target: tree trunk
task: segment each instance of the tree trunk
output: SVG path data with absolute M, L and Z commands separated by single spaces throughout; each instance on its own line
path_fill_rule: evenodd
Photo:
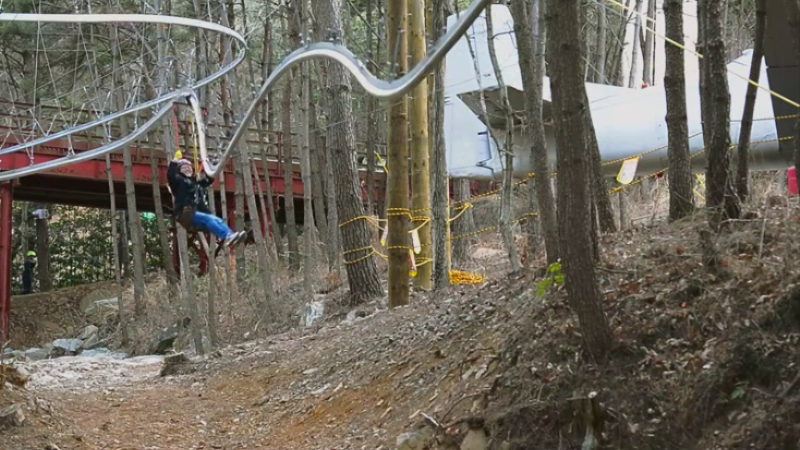
M 158 161 L 157 154 L 150 153 L 150 162 L 153 198 L 163 264 L 167 279 L 171 299 L 177 299 L 178 289 L 178 276 L 172 263 L 171 250 L 171 245 L 168 227 L 166 225 L 161 194 L 161 185 L 158 175 Z M 153 98 L 163 93 L 170 85 L 171 79 L 166 58 L 168 54 L 166 39 L 164 35 L 163 25 L 156 25 L 157 43 L 157 52 L 156 56 L 158 93 L 154 91 L 151 82 L 148 91 Z M 172 124 L 175 117 L 171 110 L 161 122 L 161 145 L 167 155 L 173 155 L 175 148 L 175 140 L 178 136 L 174 136 Z M 154 0 L 153 5 L 156 14 L 161 14 L 160 0 Z M 195 10 L 199 10 L 198 5 Z
M 734 191 L 733 184 L 729 176 L 730 164 L 730 135 L 729 131 L 730 111 L 730 96 L 728 88 L 726 64 L 725 44 L 722 38 L 723 0 L 704 0 L 700 2 L 705 4 L 705 27 L 704 31 L 705 53 L 701 63 L 705 65 L 704 72 L 704 90 L 708 90 L 707 99 L 712 102 L 709 106 L 711 119 L 704 131 L 704 140 L 707 144 L 707 152 L 708 160 L 706 172 L 706 203 L 709 214 L 709 225 L 716 231 L 723 220 L 738 218 L 740 209 L 739 201 Z
M 272 91 L 267 94 L 267 100 L 261 104 L 259 119 L 259 134 L 264 133 L 264 127 L 266 126 L 266 136 L 269 143 L 261 146 L 260 153 L 265 185 L 265 190 L 269 215 L 269 222 L 264 222 L 270 225 L 267 229 L 272 228 L 272 239 L 275 250 L 276 257 L 279 258 L 282 253 L 282 244 L 280 234 L 276 228 L 276 214 L 267 154 L 267 148 L 272 147 L 274 150 L 274 141 L 275 137 L 274 128 L 274 115 L 271 109 L 274 105 Z M 271 14 L 268 14 L 265 19 L 264 32 L 264 47 L 262 55 L 262 80 L 265 81 L 272 72 L 273 58 L 272 46 L 274 45 L 272 37 L 272 27 Z
M 590 102 L 585 94 L 584 104 L 587 105 L 584 112 L 586 129 L 588 133 L 587 137 L 587 141 L 592 158 L 592 162 L 591 169 L 592 173 L 591 180 L 593 186 L 592 193 L 597 215 L 599 219 L 599 230 L 605 233 L 610 233 L 616 231 L 616 222 L 612 204 L 603 172 L 602 162 L 599 147 L 597 140 L 590 108 Z M 586 29 L 586 14 L 580 15 L 582 29 Z M 581 45 L 581 51 L 582 55 L 586 55 L 586 45 Z M 584 72 L 589 59 L 584 59 L 582 72 Z M 595 227 L 593 233 L 597 234 L 597 227 Z M 594 237 L 595 242 L 598 238 Z M 586 41 L 582 39 L 582 43 Z
M 49 292 L 52 288 L 52 279 L 50 269 L 49 238 L 49 221 L 48 217 L 42 218 L 38 217 L 35 219 L 36 229 L 36 245 L 39 286 L 40 292 Z M 47 210 L 46 205 L 40 205 L 40 208 Z
M 616 231 L 615 220 L 609 192 L 603 172 L 603 167 L 595 130 L 589 104 L 588 96 L 585 95 L 584 101 L 587 106 L 584 111 L 584 117 L 587 133 L 587 141 L 592 160 L 591 168 L 592 192 L 597 211 L 599 222 L 599 231 L 606 233 L 612 233 Z
M 738 144 L 737 159 L 737 193 L 742 202 L 746 201 L 749 195 L 748 183 L 749 177 L 749 153 L 754 110 L 756 100 L 757 86 L 748 83 Z M 756 0 L 756 17 L 754 43 L 749 79 L 755 82 L 759 82 L 762 61 L 764 54 L 764 38 L 766 25 L 767 5 L 766 0 Z
M 293 190 L 292 131 L 292 112 L 293 106 L 292 85 L 299 80 L 297 68 L 291 70 L 290 74 L 286 79 L 281 103 L 282 113 L 282 124 L 281 147 L 280 151 L 283 161 L 284 197 L 284 207 L 286 222 L 285 226 L 288 243 L 289 264 L 290 274 L 300 268 L 299 247 L 296 225 Z M 291 50 L 298 48 L 300 44 L 300 36 L 299 25 L 296 19 L 297 15 L 296 11 L 298 0 L 294 0 L 291 5 L 287 4 L 288 10 L 286 18 Z
M 269 172 L 269 163 L 267 160 L 267 148 L 277 149 L 275 145 L 275 115 L 274 111 L 275 105 L 273 91 L 267 92 L 267 101 L 261 104 L 261 119 L 262 126 L 266 121 L 266 133 L 269 143 L 266 148 L 261 147 L 261 168 L 264 172 L 264 183 L 266 186 L 265 192 L 267 196 L 267 205 L 269 208 L 269 218 L 272 230 L 272 241 L 275 246 L 275 253 L 279 259 L 283 253 L 283 244 L 281 240 L 281 234 L 277 227 L 275 211 L 275 197 L 272 192 L 272 177 Z M 263 80 L 266 80 L 272 72 L 273 58 L 275 41 L 272 37 L 272 22 L 271 15 L 267 15 L 264 21 L 264 51 L 262 54 L 262 60 L 261 76 Z M 280 166 L 280 160 L 278 160 L 278 166 Z
M 245 182 L 244 165 L 241 158 L 232 158 L 234 172 L 235 188 L 235 229 L 240 230 L 245 230 L 245 205 L 246 201 L 244 187 Z M 234 247 L 236 258 L 236 278 L 240 289 L 246 285 L 246 266 L 247 262 L 243 245 Z M 234 7 L 234 0 L 220 0 L 222 8 L 220 13 L 221 25 L 229 24 L 232 28 L 235 24 Z M 238 96 L 238 87 L 235 77 L 227 77 L 228 101 Z M 229 107 L 223 109 L 226 127 L 232 134 L 233 117 L 234 113 L 232 103 L 229 103 Z M 232 60 L 233 48 L 231 38 L 227 38 L 223 60 Z M 238 151 L 243 152 L 247 150 L 246 145 L 242 145 Z
M 330 273 L 338 275 L 341 271 L 340 257 L 341 243 L 340 223 L 338 211 L 338 204 L 336 186 L 333 169 L 333 155 L 328 146 L 328 141 L 323 135 L 322 130 L 315 127 L 320 150 L 319 157 L 321 162 L 321 166 L 325 168 L 324 181 L 327 211 L 328 232 L 327 241 L 327 250 L 328 268 Z M 320 69 L 320 65 L 318 62 L 315 66 L 319 81 L 322 85 L 327 85 L 327 78 Z M 321 105 L 324 110 L 327 110 L 327 104 L 326 95 L 321 95 Z M 330 123 L 330 118 L 329 116 L 326 123 Z M 329 127 L 327 132 L 331 133 Z
M 117 246 L 113 254 L 115 279 L 116 283 L 116 291 L 118 303 L 118 312 L 120 324 L 122 346 L 127 346 L 130 340 L 128 328 L 127 317 L 125 310 L 123 298 L 123 283 L 120 262 L 119 246 Z M 111 222 L 112 242 L 116 242 L 118 238 L 116 200 L 115 189 L 112 176 L 110 155 L 106 153 L 106 168 L 109 187 L 111 216 Z M 111 139 L 107 136 L 107 142 Z
M 176 226 L 180 260 L 181 272 L 181 282 L 183 302 L 189 313 L 191 332 L 196 353 L 201 355 L 205 353 L 203 344 L 201 323 L 197 307 L 197 302 L 194 287 L 193 273 L 190 264 L 186 230 L 181 226 Z
M 603 0 L 599 0 L 596 4 L 597 8 L 597 13 L 596 18 L 597 22 L 596 31 L 596 46 L 595 61 L 594 65 L 595 69 L 595 73 L 594 82 L 601 84 L 610 84 L 606 76 L 606 64 L 607 52 L 606 47 L 608 31 L 608 23 L 606 9 Z M 536 0 L 531 2 L 532 8 L 535 8 Z M 516 29 L 516 20 L 515 27 Z
M 585 182 L 591 175 L 591 157 L 586 155 L 588 133 L 584 111 L 587 107 L 581 55 L 580 20 L 580 1 L 550 0 L 547 8 L 548 26 L 551 36 L 548 42 L 548 55 L 559 55 L 550 59 L 550 78 L 556 142 L 558 147 L 557 172 L 558 219 L 560 235 L 560 248 L 566 280 L 565 284 L 571 305 L 578 317 L 586 350 L 596 362 L 601 363 L 605 361 L 612 345 L 612 336 L 602 305 L 592 255 L 587 249 L 592 248 L 590 183 Z
M 618 193 L 619 214 L 620 220 L 620 230 L 628 230 L 630 223 L 628 208 L 627 194 L 624 190 L 620 190 Z
M 230 257 L 230 250 L 223 250 L 225 265 L 225 275 L 228 297 L 228 301 L 232 302 L 234 293 L 237 291 L 234 280 L 233 271 L 236 265 L 236 260 Z M 230 90 L 227 85 L 228 81 L 227 77 L 223 77 L 220 81 L 220 93 L 219 102 L 212 102 L 212 108 L 216 108 L 218 104 L 222 114 L 224 124 L 230 123 L 230 111 L 225 108 L 229 103 L 228 98 L 230 94 Z M 230 223 L 229 214 L 226 177 L 219 177 L 219 183 L 221 195 L 221 216 L 226 223 Z M 219 41 L 219 52 L 218 61 L 230 60 L 230 38 L 222 37 Z M 224 7 L 224 0 L 222 0 L 220 6 Z M 222 13 L 221 11 L 219 20 L 222 21 Z
M 314 102 L 310 102 L 309 109 L 309 124 L 312 134 L 313 144 L 311 154 L 311 177 L 313 201 L 313 211 L 318 234 L 317 239 L 327 246 L 329 238 L 328 225 L 325 209 L 325 190 L 324 188 L 327 177 L 322 174 L 327 172 L 322 144 L 317 127 L 317 110 Z
M 352 220 L 363 215 L 363 210 L 360 184 L 354 158 L 355 142 L 353 131 L 352 92 L 349 77 L 339 64 L 331 64 L 328 69 L 326 81 L 327 103 L 329 110 L 328 160 L 331 164 L 338 208 L 339 220 L 347 225 L 338 227 L 336 221 L 329 221 L 330 227 L 340 228 L 341 237 L 346 260 L 352 262 L 346 266 L 352 301 L 357 304 L 379 296 L 383 294 L 374 258 L 366 256 L 372 252 L 366 220 Z M 317 30 L 325 30 L 339 38 L 342 30 L 338 4 L 333 0 L 316 0 L 312 3 L 315 17 L 319 20 Z
M 656 30 L 656 25 L 648 19 L 642 26 L 644 33 L 643 68 L 643 82 L 649 86 L 653 86 L 653 67 L 655 47 L 655 35 L 646 29 L 648 28 Z M 648 0 L 647 18 L 656 20 L 656 7 L 657 0 Z M 667 43 L 667 47 L 671 44 Z
M 316 240 L 316 229 L 314 223 L 312 200 L 312 190 L 310 143 L 310 132 L 309 128 L 310 118 L 310 94 L 311 88 L 310 79 L 309 62 L 304 62 L 301 67 L 301 115 L 300 132 L 302 144 L 301 155 L 301 172 L 303 187 L 304 210 L 303 255 L 303 285 L 306 301 L 314 301 L 313 280 L 315 269 L 315 256 L 314 247 Z M 302 7 L 301 12 L 303 36 L 307 36 L 308 28 L 306 16 L 308 15 L 308 4 L 305 0 L 301 0 Z
M 451 227 L 452 263 L 455 265 L 466 263 L 469 259 L 469 252 L 474 240 L 472 236 L 466 237 L 475 230 L 475 224 L 472 209 L 465 210 L 456 208 L 451 213 L 453 220 Z M 454 189 L 454 199 L 462 207 L 468 202 L 471 196 L 470 183 L 470 179 L 453 179 Z
M 364 112 L 365 116 L 366 136 L 366 150 L 367 170 L 365 184 L 366 182 L 367 202 L 367 215 L 372 216 L 375 212 L 375 182 L 376 156 L 377 148 L 376 144 L 377 134 L 377 118 L 378 100 L 373 96 L 368 96 L 367 101 L 367 106 Z M 366 58 L 369 69 L 373 74 L 378 74 L 378 68 L 374 61 L 375 56 L 373 53 L 373 33 L 369 29 L 366 33 Z M 373 0 L 366 0 L 366 23 L 369 28 L 374 23 L 372 18 L 373 8 Z
M 625 8 L 621 11 L 619 15 L 615 15 L 619 22 L 616 31 L 616 42 L 613 48 L 613 52 L 608 60 L 610 64 L 606 64 L 607 79 L 613 80 L 612 84 L 619 86 L 624 86 L 624 74 L 622 67 L 624 48 L 627 26 L 630 22 L 632 15 L 627 15 L 631 0 L 625 0 L 624 4 Z
M 489 55 L 500 91 L 501 101 L 505 110 L 507 130 L 505 144 L 505 162 L 503 176 L 503 185 L 501 199 L 501 213 L 499 226 L 511 266 L 512 272 L 518 272 L 521 268 L 521 262 L 516 247 L 511 226 L 513 211 L 512 197 L 513 181 L 513 171 L 514 151 L 513 147 L 514 119 L 513 110 L 508 99 L 507 90 L 496 54 L 494 43 L 494 34 L 491 10 L 491 2 L 486 6 L 486 21 Z
M 451 261 L 449 256 L 451 244 L 451 229 L 449 221 L 449 182 L 446 164 L 446 144 L 444 138 L 444 78 L 446 67 L 443 60 L 434 71 L 432 84 L 428 89 L 432 93 L 431 118 L 430 128 L 432 157 L 431 174 L 432 181 L 433 249 L 434 271 L 433 275 L 434 289 L 439 290 L 443 289 L 450 285 L 450 277 Z M 431 26 L 428 31 L 432 41 L 437 41 L 444 32 L 446 17 L 446 0 L 433 0 L 431 4 L 430 19 Z M 459 179 L 453 182 L 458 183 Z
M 411 111 L 411 140 L 412 212 L 412 225 L 417 231 L 421 248 L 419 253 L 417 264 L 417 275 L 414 281 L 415 287 L 424 290 L 431 290 L 432 284 L 433 267 L 431 241 L 430 154 L 428 135 L 428 78 L 424 78 L 413 88 L 410 101 Z M 410 66 L 416 66 L 426 55 L 425 28 L 425 13 L 423 0 L 408 0 L 408 26 L 409 30 L 408 43 L 410 54 Z
M 256 190 L 255 189 L 255 194 L 258 201 L 258 206 L 261 212 L 261 222 L 263 225 L 264 231 L 263 235 L 267 249 L 269 258 L 273 261 L 278 261 L 278 256 L 274 252 L 274 245 L 271 241 L 269 232 L 271 224 L 271 220 L 269 219 L 267 206 L 264 199 L 265 196 L 261 188 L 261 180 L 258 172 L 258 168 L 255 159 L 251 159 L 251 173 Z M 261 150 L 263 154 L 263 146 Z
M 124 281 L 130 280 L 131 276 L 130 251 L 128 234 L 127 217 L 125 210 L 121 210 L 119 213 L 120 226 L 119 224 L 119 237 L 117 244 L 118 252 L 120 256 L 122 272 L 122 277 Z
M 144 270 L 142 233 L 136 203 L 136 196 L 134 186 L 132 157 L 129 146 L 124 146 L 123 151 L 123 160 L 129 228 L 133 250 L 134 292 L 134 304 L 135 316 L 139 317 L 143 315 L 145 306 L 144 299 Z M 122 87 L 123 83 L 119 75 L 119 62 L 120 50 L 118 29 L 115 25 L 113 29 L 113 42 L 112 46 L 115 85 Z M 123 110 L 125 103 L 123 91 L 118 91 L 115 97 L 117 110 Z M 122 118 L 119 122 L 121 135 L 128 135 L 128 125 L 127 118 Z
M 666 118 L 668 135 L 669 203 L 669 214 L 670 220 L 678 220 L 691 214 L 693 209 L 692 175 L 691 168 L 687 119 L 684 56 L 683 50 L 673 45 L 665 45 L 666 66 L 664 79 L 667 110 Z M 666 36 L 678 43 L 683 44 L 684 40 L 683 25 L 683 11 L 682 0 L 665 0 L 664 9 Z
M 636 88 L 636 80 L 639 72 L 638 63 L 639 52 L 641 47 L 640 32 L 642 24 L 642 20 L 640 14 L 634 14 L 634 39 L 633 43 L 631 65 L 628 83 L 629 88 Z M 636 0 L 634 8 L 635 13 L 641 13 L 642 0 Z
M 264 169 L 267 190 L 269 194 L 270 210 L 266 206 L 261 188 L 257 165 L 253 157 L 248 157 L 243 164 L 247 166 L 245 171 L 246 183 L 255 184 L 257 197 L 257 205 L 261 211 L 260 222 L 263 226 L 262 240 L 267 252 L 267 259 L 277 260 L 274 246 L 270 238 L 270 222 L 274 220 L 274 211 L 272 201 L 272 191 L 269 179 L 268 163 L 266 149 L 269 144 L 269 137 L 264 130 L 266 122 L 264 118 L 265 102 L 261 102 L 257 111 L 256 123 L 259 143 L 258 147 L 259 153 Z M 271 33 L 270 18 L 271 14 L 268 10 L 264 30 L 265 35 L 264 48 L 262 54 L 262 77 L 266 80 L 272 52 L 270 41 Z M 255 70 L 252 58 L 248 58 L 247 62 L 250 85 L 254 96 L 257 88 Z M 240 6 L 244 35 L 249 34 L 246 18 L 246 0 L 240 0 Z M 260 266 L 259 270 L 263 272 L 270 270 L 268 265 Z M 268 280 L 264 279 L 271 288 L 271 275 Z M 258 213 L 250 211 L 251 216 Z M 251 156 L 255 152 L 249 151 Z
M 251 223 L 251 227 L 255 241 L 261 285 L 266 303 L 259 302 L 257 314 L 259 319 L 263 319 L 263 309 L 269 312 L 275 300 L 275 296 L 267 254 L 267 245 L 263 236 L 254 193 L 253 182 L 249 159 L 250 153 L 248 145 L 244 143 L 238 147 L 238 164 L 242 173 L 242 191 L 246 199 Z M 233 104 L 243 105 L 238 91 L 234 88 L 231 92 L 233 96 L 229 97 L 232 104 L 222 106 L 229 111 L 230 116 L 234 114 Z M 234 73 L 229 73 L 226 77 L 228 81 L 228 86 L 235 86 Z M 230 61 L 231 52 L 227 51 L 225 55 L 224 62 Z M 228 21 L 223 16 L 222 21 L 222 26 L 230 26 Z M 237 216 L 239 206 L 237 203 Z M 237 269 L 241 264 L 237 263 Z M 237 187 L 237 196 L 239 191 Z M 243 244 L 240 248 L 244 248 Z
M 217 348 L 221 343 L 218 332 L 218 315 L 216 306 L 218 287 L 216 275 L 217 271 L 216 259 L 212 256 L 216 254 L 217 244 L 216 240 L 213 236 L 209 238 L 208 247 L 208 293 L 207 300 L 206 317 L 210 342 L 212 347 Z M 213 185 L 209 189 L 209 209 L 212 215 L 216 215 L 216 200 Z
M 535 199 L 538 206 L 539 218 L 543 231 L 548 265 L 555 262 L 559 259 L 558 242 L 558 230 L 554 197 L 550 180 L 551 169 L 548 163 L 542 112 L 543 104 L 542 96 L 545 67 L 545 46 L 546 34 L 543 10 L 544 0 L 533 0 L 529 2 L 521 1 L 511 2 L 511 12 L 514 22 L 514 28 L 519 55 L 534 55 L 530 58 L 519 58 L 528 127 L 532 142 L 530 153 L 535 176 L 533 181 L 528 183 L 531 200 Z M 533 255 L 534 236 L 528 235 L 528 254 Z M 533 29 L 529 24 L 533 23 Z
M 408 208 L 408 114 L 407 95 L 392 101 L 389 110 L 390 120 L 387 147 L 389 173 L 387 177 L 388 211 L 388 222 L 389 302 L 390 308 L 406 305 L 409 301 L 409 278 L 408 229 L 409 225 Z M 407 5 L 405 1 L 389 0 L 387 4 L 387 49 L 396 49 L 391 51 L 389 59 L 393 66 L 392 78 L 401 78 L 408 70 L 408 46 L 406 41 L 407 19 Z

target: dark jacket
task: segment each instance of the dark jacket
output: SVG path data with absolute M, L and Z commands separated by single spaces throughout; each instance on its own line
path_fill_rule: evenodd
M 33 271 L 36 265 L 36 260 L 27 256 L 24 260 L 22 276 L 23 290 L 28 294 L 31 290 L 33 278 Z
M 206 177 L 198 181 L 194 176 L 188 177 L 180 172 L 178 162 L 174 161 L 170 161 L 167 173 L 168 182 L 173 196 L 173 216 L 177 219 L 185 207 L 189 207 L 202 212 L 208 208 L 203 206 L 202 193 L 207 192 L 207 188 L 213 184 L 213 178 Z

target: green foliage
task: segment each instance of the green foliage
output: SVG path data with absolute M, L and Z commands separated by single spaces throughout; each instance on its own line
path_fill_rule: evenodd
M 560 286 L 564 284 L 564 275 L 562 272 L 562 266 L 560 262 L 555 262 L 548 267 L 545 278 L 542 280 L 536 283 L 537 288 L 536 295 L 541 296 L 552 288 L 553 285 Z
M 50 271 L 54 288 L 66 287 L 114 279 L 114 256 L 115 246 L 111 234 L 111 213 L 107 210 L 56 205 L 49 205 L 50 216 L 49 225 L 49 235 Z M 15 202 L 12 216 L 15 229 L 12 240 L 12 290 L 17 291 L 21 289 L 21 278 L 24 256 L 23 242 L 27 243 L 27 250 L 36 250 L 36 236 L 35 221 L 32 214 L 36 206 L 22 202 Z M 153 220 L 142 220 L 144 234 L 146 271 L 159 271 L 163 266 L 163 255 L 160 248 L 157 222 Z

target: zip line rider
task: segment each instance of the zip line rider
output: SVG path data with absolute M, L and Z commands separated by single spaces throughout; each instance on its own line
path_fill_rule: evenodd
M 204 199 L 204 192 L 213 184 L 214 179 L 205 174 L 200 179 L 196 179 L 191 162 L 183 158 L 181 151 L 177 150 L 174 155 L 174 159 L 169 164 L 167 174 L 169 186 L 173 196 L 173 217 L 187 230 L 195 230 L 213 233 L 222 243 L 222 247 L 231 248 L 246 238 L 247 234 L 243 231 L 235 232 L 220 218 L 207 212 Z

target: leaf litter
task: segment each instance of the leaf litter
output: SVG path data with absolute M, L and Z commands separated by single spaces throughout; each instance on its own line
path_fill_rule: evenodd
M 800 248 L 796 207 L 758 210 L 758 219 L 733 222 L 714 240 L 720 271 L 705 268 L 698 234 L 703 225 L 702 217 L 602 237 L 602 260 L 597 268 L 604 308 L 617 341 L 609 365 L 597 367 L 583 357 L 578 322 L 558 284 L 537 297 L 537 282 L 531 274 L 513 275 L 491 274 L 489 282 L 479 287 L 462 287 L 435 294 L 415 294 L 411 305 L 386 312 L 376 303 L 351 320 L 332 319 L 318 327 L 296 330 L 262 340 L 233 345 L 192 361 L 195 370 L 186 375 L 159 377 L 157 368 L 134 383 L 41 391 L 67 420 L 70 433 L 53 436 L 60 449 L 334 449 L 455 448 L 466 442 L 483 442 L 487 448 L 578 448 L 593 429 L 601 448 L 777 448 L 800 437 L 800 392 L 797 388 L 800 358 L 800 270 L 793 263 Z M 51 423 L 33 423 L 21 428 L 41 437 Z

